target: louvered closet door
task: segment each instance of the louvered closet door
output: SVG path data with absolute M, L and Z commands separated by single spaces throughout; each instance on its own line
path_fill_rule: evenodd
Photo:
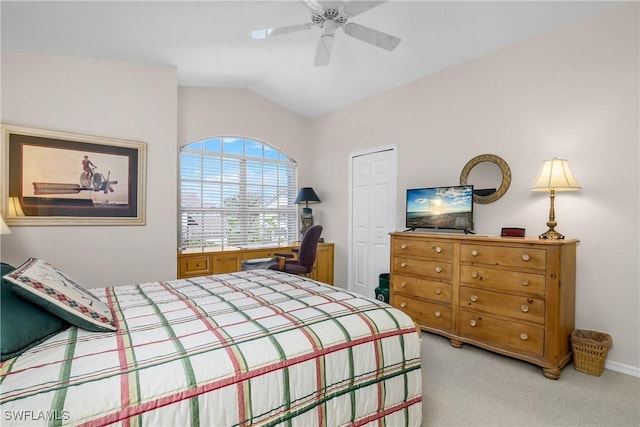
M 351 199 L 352 199 L 350 252 L 349 261 L 349 289 L 370 297 L 375 297 L 375 289 L 378 285 L 379 274 L 389 272 L 390 232 L 395 231 L 396 195 L 396 177 L 397 150 L 394 146 L 352 156 Z

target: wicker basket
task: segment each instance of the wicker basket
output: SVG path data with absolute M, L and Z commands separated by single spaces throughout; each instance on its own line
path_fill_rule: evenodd
M 571 335 L 571 339 L 574 361 L 574 365 L 576 370 L 600 377 L 603 372 L 607 353 L 612 344 L 612 340 L 610 335 L 599 332 L 587 330 L 574 330 Z

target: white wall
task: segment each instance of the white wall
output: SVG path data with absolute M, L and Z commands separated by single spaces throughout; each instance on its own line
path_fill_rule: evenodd
M 300 186 L 316 186 L 310 173 L 314 170 L 309 163 L 313 139 L 309 132 L 309 121 L 285 109 L 250 91 L 243 89 L 202 88 L 180 87 L 178 91 L 178 145 L 182 146 L 208 137 L 219 136 L 239 136 L 251 138 L 271 144 L 298 162 Z
M 312 127 L 318 142 L 314 153 L 317 180 L 328 194 L 314 211 L 324 225 L 327 240 L 337 243 L 336 283 L 347 283 L 348 204 L 348 159 L 351 152 L 392 143 L 398 144 L 398 229 L 403 227 L 405 190 L 410 187 L 457 184 L 465 163 L 477 154 L 491 153 L 502 157 L 510 166 L 512 173 L 511 187 L 503 198 L 492 204 L 475 206 L 476 231 L 482 234 L 497 234 L 502 226 L 522 226 L 530 237 L 545 231 L 549 208 L 549 195 L 528 191 L 542 161 L 555 157 L 567 159 L 584 191 L 573 193 L 559 193 L 556 198 L 557 229 L 568 237 L 581 239 L 578 249 L 576 327 L 610 333 L 615 343 L 607 359 L 618 364 L 618 369 L 640 374 L 639 275 L 638 173 L 639 157 L 639 65 L 638 3 L 634 2 L 571 26 L 566 27 L 423 79 L 316 120 Z
M 147 142 L 147 226 L 43 227 L 12 227 L 12 234 L 1 237 L 1 260 L 17 267 L 29 257 L 44 258 L 88 287 L 94 287 L 174 278 L 176 274 L 176 203 L 177 159 L 176 146 L 177 124 L 177 89 L 176 70 L 172 67 L 127 64 L 114 62 L 2 53 L 1 122 L 16 125 Z

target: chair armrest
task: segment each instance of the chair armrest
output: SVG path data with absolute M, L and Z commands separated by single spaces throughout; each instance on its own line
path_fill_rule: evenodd
M 292 258 L 294 257 L 294 255 L 289 253 L 274 253 L 274 257 Z

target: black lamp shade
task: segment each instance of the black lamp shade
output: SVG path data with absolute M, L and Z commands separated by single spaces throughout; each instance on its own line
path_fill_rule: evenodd
M 296 204 L 303 203 L 319 203 L 320 199 L 315 192 L 312 187 L 304 187 L 299 190 L 299 192 L 295 201 Z

